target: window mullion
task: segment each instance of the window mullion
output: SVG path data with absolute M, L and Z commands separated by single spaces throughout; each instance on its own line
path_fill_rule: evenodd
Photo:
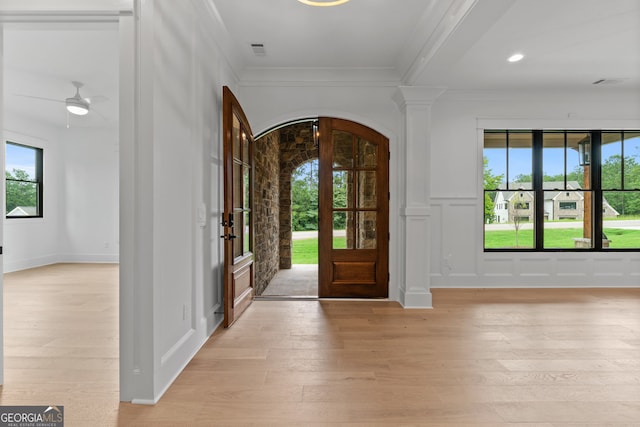
M 563 154 L 564 160 L 564 166 L 563 171 L 564 169 L 564 175 L 563 179 L 564 185 L 563 190 L 567 190 L 567 180 L 568 182 L 567 173 L 567 166 L 568 140 L 567 133 L 568 132 L 564 131 L 564 156 Z
M 601 164 L 602 158 L 601 154 L 602 136 L 602 131 L 598 130 L 593 130 L 591 137 L 591 163 L 590 161 L 591 175 L 592 207 L 592 219 L 593 243 L 592 247 L 596 250 L 602 250 L 603 222 L 603 197 L 601 175 Z
M 534 219 L 534 232 L 535 246 L 536 250 L 541 250 L 544 246 L 544 200 L 543 177 L 543 130 L 533 130 L 533 159 L 532 182 L 534 193 L 535 212 Z
M 622 137 L 620 138 L 621 144 L 621 151 L 620 170 L 621 176 L 620 189 L 622 190 L 626 189 L 625 182 L 625 133 L 626 132 L 622 131 L 620 136 Z
M 505 150 L 506 156 L 505 183 L 505 188 L 509 189 L 510 188 L 511 178 L 509 173 L 510 169 L 509 155 L 510 145 L 509 136 L 509 132 L 508 129 L 505 133 L 505 145 L 506 143 Z

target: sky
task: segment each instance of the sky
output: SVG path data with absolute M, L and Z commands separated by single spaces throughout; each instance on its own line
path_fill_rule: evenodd
M 517 175 L 530 175 L 532 171 L 532 148 L 511 148 L 509 160 L 509 178 L 512 182 Z M 554 148 L 546 147 L 543 151 L 543 170 L 545 174 L 550 175 L 564 174 L 564 163 L 563 148 Z M 506 149 L 489 148 L 484 150 L 484 155 L 488 160 L 488 166 L 491 170 L 493 175 L 503 175 L 506 179 Z M 636 160 L 640 161 L 640 136 L 625 140 L 625 158 L 631 156 L 636 156 Z M 621 146 L 620 142 L 615 142 L 602 145 L 602 161 L 605 162 L 607 158 L 613 155 L 620 155 L 621 150 Z M 575 167 L 579 165 L 579 156 L 577 150 L 569 149 L 567 161 L 567 172 L 571 172 Z
M 6 144 L 6 148 L 5 171 L 12 172 L 14 168 L 25 170 L 29 175 L 29 177 L 35 179 L 35 151 L 29 148 L 11 144 Z
M 301 169 L 303 170 L 305 174 L 309 174 L 313 167 L 314 174 L 317 173 L 319 165 L 319 161 L 318 159 L 315 159 L 308 161 L 299 166 L 297 169 Z
M 509 180 L 513 181 L 517 175 L 531 175 L 532 171 L 532 149 L 518 148 L 510 148 L 509 167 Z M 546 148 L 543 153 L 543 168 L 545 174 L 550 175 L 564 174 L 564 149 L 560 148 Z M 493 175 L 502 175 L 506 179 L 506 149 L 484 149 L 484 155 L 488 160 L 488 166 L 491 170 Z M 578 164 L 578 153 L 570 150 L 568 154 L 567 165 L 567 169 L 570 173 Z

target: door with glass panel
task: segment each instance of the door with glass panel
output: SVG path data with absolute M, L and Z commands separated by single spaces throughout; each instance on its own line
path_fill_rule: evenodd
M 224 192 L 224 210 L 221 222 L 223 228 L 224 252 L 224 326 L 229 327 L 252 302 L 254 295 L 253 217 L 252 209 L 253 177 L 253 136 L 246 117 L 233 93 L 225 86 L 223 90 L 223 126 Z
M 388 139 L 372 129 L 350 121 L 331 118 L 319 118 L 320 140 L 320 189 L 319 206 L 320 214 L 319 247 L 319 297 L 343 297 L 382 298 L 388 296 L 389 203 L 388 169 L 389 165 Z

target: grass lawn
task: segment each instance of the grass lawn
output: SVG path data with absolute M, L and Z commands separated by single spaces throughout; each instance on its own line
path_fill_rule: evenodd
M 609 240 L 611 240 L 610 247 L 613 248 L 633 248 L 635 249 L 640 248 L 640 230 L 626 229 L 607 228 L 605 222 L 604 232 Z
M 553 229 L 545 229 L 545 237 L 544 248 L 570 249 L 575 247 L 573 238 L 582 238 L 582 228 L 563 228 Z M 318 264 L 318 243 L 317 238 L 293 240 L 292 259 L 292 264 Z M 605 228 L 604 231 L 610 241 L 610 248 L 640 248 L 640 230 L 609 228 Z M 485 236 L 485 248 L 516 248 L 515 235 L 514 230 L 501 230 L 499 231 L 486 231 Z M 533 230 L 520 230 L 518 237 L 518 247 L 523 248 L 532 248 L 534 244 L 533 237 Z M 346 243 L 345 237 L 334 237 L 334 248 L 344 248 Z
M 544 248 L 574 248 L 574 238 L 581 238 L 583 231 L 579 228 L 560 228 L 558 229 L 547 229 L 543 232 L 545 237 Z M 609 248 L 640 248 L 640 230 L 605 228 L 604 231 L 611 243 Z M 485 232 L 485 248 L 516 248 L 515 231 L 511 230 L 501 230 L 499 231 L 489 231 Z M 530 248 L 534 246 L 533 235 L 533 230 L 520 230 L 518 237 L 518 247 L 523 248 Z
M 311 238 L 309 239 L 293 240 L 292 253 L 292 264 L 318 264 L 318 242 L 317 238 Z M 334 237 L 334 247 L 345 247 L 346 241 L 346 237 Z

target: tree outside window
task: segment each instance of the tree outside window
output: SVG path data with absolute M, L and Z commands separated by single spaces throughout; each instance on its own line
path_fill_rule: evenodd
M 42 167 L 43 149 L 23 145 L 7 141 L 6 146 L 5 181 L 6 187 L 6 200 L 5 213 L 7 218 L 42 217 Z
M 292 231 L 309 231 L 318 229 L 318 159 L 306 163 L 294 170 L 292 178 Z

